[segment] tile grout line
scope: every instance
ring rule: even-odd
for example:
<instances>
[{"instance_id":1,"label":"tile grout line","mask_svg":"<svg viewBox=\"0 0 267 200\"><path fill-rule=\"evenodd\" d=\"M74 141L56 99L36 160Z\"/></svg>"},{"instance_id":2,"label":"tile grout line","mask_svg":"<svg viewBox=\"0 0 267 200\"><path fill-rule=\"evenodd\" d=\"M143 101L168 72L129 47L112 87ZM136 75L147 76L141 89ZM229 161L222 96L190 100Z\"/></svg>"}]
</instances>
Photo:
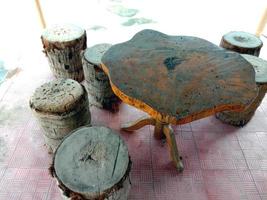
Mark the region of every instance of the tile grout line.
<instances>
[{"instance_id":1,"label":"tile grout line","mask_svg":"<svg viewBox=\"0 0 267 200\"><path fill-rule=\"evenodd\" d=\"M191 126L191 122L190 124L191 130L194 144L195 146L198 159L200 167L201 175L203 180L202 181L204 185L205 189L205 193L207 196L208 199L209 197L208 192L205 184L204 183L203 170L201 164L201 162L197 146L196 139L194 135L194 133Z\"/></svg>"},{"instance_id":2,"label":"tile grout line","mask_svg":"<svg viewBox=\"0 0 267 200\"><path fill-rule=\"evenodd\" d=\"M153 193L154 199L156 199L155 188L154 179L155 181L154 174L153 163L152 148L152 140L153 134L151 132L151 126L149 126L149 141L150 157L151 167L152 179L152 183Z\"/></svg>"},{"instance_id":3,"label":"tile grout line","mask_svg":"<svg viewBox=\"0 0 267 200\"><path fill-rule=\"evenodd\" d=\"M25 126L21 132L17 143L15 146L15 147L11 156L10 159L7 164L7 168L9 168L10 162L11 162L16 150L17 150L19 142L21 139L24 132L25 130L26 132L26 127L28 126ZM31 119L28 119L28 120L26 124L29 125Z\"/></svg>"},{"instance_id":4,"label":"tile grout line","mask_svg":"<svg viewBox=\"0 0 267 200\"><path fill-rule=\"evenodd\" d=\"M50 182L50 185L48 191L47 191L45 200L50 200L48 199L50 192L51 192L54 179L53 177Z\"/></svg>"},{"instance_id":5,"label":"tile grout line","mask_svg":"<svg viewBox=\"0 0 267 200\"><path fill-rule=\"evenodd\" d=\"M8 92L12 85L14 85L14 81L13 80L10 84L9 82L9 85L5 91L0 99L0 103L1 103Z\"/></svg>"},{"instance_id":6,"label":"tile grout line","mask_svg":"<svg viewBox=\"0 0 267 200\"><path fill-rule=\"evenodd\" d=\"M241 150L243 157L244 157L247 168L252 179L255 187L261 200L262 200L262 198L258 189L254 178L252 174L251 169L250 169L246 158L244 152L242 148L238 137L237 136L237 140Z\"/></svg>"},{"instance_id":7,"label":"tile grout line","mask_svg":"<svg viewBox=\"0 0 267 200\"><path fill-rule=\"evenodd\" d=\"M0 99L0 103L1 103L8 92L8 91L15 83L16 79L19 75L20 74L15 74L15 76L10 79L14 79L9 81L11 81L8 86L6 90L3 94L3 95ZM6 81L6 80L7 79L3 80Z\"/></svg>"}]
</instances>

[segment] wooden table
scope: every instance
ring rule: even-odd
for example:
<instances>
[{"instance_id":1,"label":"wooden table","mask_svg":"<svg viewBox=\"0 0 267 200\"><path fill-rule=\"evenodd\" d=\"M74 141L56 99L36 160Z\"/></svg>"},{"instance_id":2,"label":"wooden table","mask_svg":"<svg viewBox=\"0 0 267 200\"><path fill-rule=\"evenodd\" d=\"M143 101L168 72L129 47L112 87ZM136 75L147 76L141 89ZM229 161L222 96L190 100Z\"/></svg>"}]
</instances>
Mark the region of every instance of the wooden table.
<instances>
[{"instance_id":1,"label":"wooden table","mask_svg":"<svg viewBox=\"0 0 267 200\"><path fill-rule=\"evenodd\" d=\"M231 52L223 49L205 40L199 38L186 36L171 36L152 30L143 30L135 35L132 39L126 42L112 46L102 57L102 68L109 77L112 88L115 94L125 102L148 113L152 117L139 119L138 121L122 127L123 130L129 131L133 131L147 125L155 125L154 136L158 139L166 137L169 148L171 157L176 167L179 171L183 171L183 165L177 147L174 134L169 124L177 125L183 124L206 117L225 110L230 110L241 111L250 103L257 94L257 87L255 83L255 73L252 66L237 53Z\"/></svg>"}]
</instances>

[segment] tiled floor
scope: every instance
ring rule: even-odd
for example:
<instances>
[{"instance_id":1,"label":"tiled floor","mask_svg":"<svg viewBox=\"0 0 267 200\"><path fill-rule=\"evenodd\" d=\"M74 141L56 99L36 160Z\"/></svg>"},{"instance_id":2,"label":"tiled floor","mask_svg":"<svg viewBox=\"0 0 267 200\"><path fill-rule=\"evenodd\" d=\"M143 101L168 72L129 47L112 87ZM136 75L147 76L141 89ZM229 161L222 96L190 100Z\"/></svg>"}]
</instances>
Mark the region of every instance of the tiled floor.
<instances>
[{"instance_id":1,"label":"tiled floor","mask_svg":"<svg viewBox=\"0 0 267 200\"><path fill-rule=\"evenodd\" d=\"M132 187L129 199L140 199L197 200L217 199L230 200L248 200L267 199L267 97L260 106L251 122L243 128L236 128L223 124L213 117L203 119L181 126L173 126L178 146L184 159L185 171L181 174L177 173L169 159L167 146L153 137L153 128L148 126L138 130L134 135L119 130L120 124L137 118L145 114L125 104L121 104L119 112L114 114L92 107L92 124L97 125L104 125L117 130L127 143L133 163L131 174ZM40 64L38 68L26 68L16 76L3 83L0 88L0 108L1 112L0 119L0 200L7 200L17 199L52 200L61 199L56 183L49 175L48 168L51 162L51 156L47 153L42 136L43 132L29 109L28 102L29 97L37 86L48 80L53 79L48 68L44 56L40 54L35 58Z\"/></svg>"},{"instance_id":2,"label":"tiled floor","mask_svg":"<svg viewBox=\"0 0 267 200\"><path fill-rule=\"evenodd\" d=\"M235 128L224 124L212 117L200 120L181 126L173 126L178 146L184 159L185 171L179 175L170 161L166 144L154 139L152 127L148 126L141 129L132 134L125 133L119 130L120 124L136 119L145 114L125 104L121 104L119 112L114 114L92 107L92 124L97 125L104 125L117 130L126 142L133 162L133 167L131 173L132 186L129 199L134 200L233 200L267 200L267 99L266 97L251 122L243 128ZM0 200L57 200L61 199L56 183L50 176L47 170L51 162L51 156L47 153L42 136L43 132L29 109L28 102L30 96L36 87L48 80L53 79L43 54L41 54L40 33L37 15L33 2L29 1L10 1L1 4L0 20L3 20L0 40L1 46L0 55L11 60L7 64L13 67L20 67L22 71L0 85ZM174 1L170 0L160 1L103 0L87 1L62 1L41 1L48 24L67 22L76 23L86 28L88 36L88 46L98 43L106 42L117 43L128 39L136 32L145 28L152 28L170 34L191 35L201 37L218 44L222 35L228 31L239 30L254 33L265 1L257 0L252 2L238 1L225 1L218 3L210 0L198 1ZM152 19L155 23L125 27L121 25L129 18L119 17L107 10L115 5L122 5L128 8L139 8L139 13L134 17ZM267 48L264 46L261 52L261 56L266 59Z\"/></svg>"}]
</instances>

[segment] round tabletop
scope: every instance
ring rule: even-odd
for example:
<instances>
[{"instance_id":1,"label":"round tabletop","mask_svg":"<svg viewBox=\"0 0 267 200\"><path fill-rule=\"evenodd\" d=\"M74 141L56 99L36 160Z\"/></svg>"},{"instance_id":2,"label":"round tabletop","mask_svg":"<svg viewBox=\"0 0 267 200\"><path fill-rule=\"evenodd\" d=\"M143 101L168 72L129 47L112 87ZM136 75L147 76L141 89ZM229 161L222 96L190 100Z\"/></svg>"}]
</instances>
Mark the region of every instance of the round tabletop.
<instances>
[{"instance_id":1,"label":"round tabletop","mask_svg":"<svg viewBox=\"0 0 267 200\"><path fill-rule=\"evenodd\" d=\"M143 30L135 35L132 39L126 42L114 45L106 52L102 58L102 65L103 69L109 76L113 90L123 101L140 109L146 112L155 118L167 123L178 124L185 123L211 115L224 110L241 110L252 101L257 94L258 90L255 81L255 73L251 64L246 61L242 56L237 53L225 50L201 38L186 36L171 36L152 30Z\"/></svg>"}]
</instances>

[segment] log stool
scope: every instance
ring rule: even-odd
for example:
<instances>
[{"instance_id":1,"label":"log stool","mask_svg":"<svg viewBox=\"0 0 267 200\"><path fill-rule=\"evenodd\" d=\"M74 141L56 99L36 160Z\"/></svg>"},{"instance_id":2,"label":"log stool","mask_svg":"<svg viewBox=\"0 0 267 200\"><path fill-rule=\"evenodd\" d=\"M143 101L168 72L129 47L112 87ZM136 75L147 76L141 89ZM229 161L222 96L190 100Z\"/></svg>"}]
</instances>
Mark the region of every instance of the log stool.
<instances>
[{"instance_id":1,"label":"log stool","mask_svg":"<svg viewBox=\"0 0 267 200\"><path fill-rule=\"evenodd\" d=\"M222 121L229 124L236 126L243 126L247 123L248 123L254 114L256 110L262 101L264 97L267 90L267 61L264 60L255 56L248 55L246 54L242 54L242 55L247 61L253 65L255 72L255 80L259 89L258 95L256 97L253 101L244 111L240 112L226 111L219 113L216 114L216 117Z\"/></svg>"},{"instance_id":2,"label":"log stool","mask_svg":"<svg viewBox=\"0 0 267 200\"><path fill-rule=\"evenodd\" d=\"M252 34L245 32L234 31L226 34L222 37L220 44L220 46L226 49L240 53L244 54L248 54L256 56L259 56L261 48L263 45L262 41L259 38Z\"/></svg>"},{"instance_id":3,"label":"log stool","mask_svg":"<svg viewBox=\"0 0 267 200\"><path fill-rule=\"evenodd\" d=\"M81 126L85 125L89 125L91 121L91 117L89 109L89 105L87 93L83 86L77 82L71 79L57 79L57 80L46 83L37 88L34 93L30 100L30 106L38 120L41 126L44 130L44 136L46 144L48 148L49 152L54 152L56 148L62 140L69 132Z\"/></svg>"},{"instance_id":4,"label":"log stool","mask_svg":"<svg viewBox=\"0 0 267 200\"><path fill-rule=\"evenodd\" d=\"M44 52L48 59L50 67L55 77L60 78L70 78L80 82L84 79L82 64L82 56L81 54L86 47L86 31L79 27L72 25L57 25L52 27L45 30L42 35L41 38L43 44Z\"/></svg>"},{"instance_id":5,"label":"log stool","mask_svg":"<svg viewBox=\"0 0 267 200\"><path fill-rule=\"evenodd\" d=\"M98 199L117 200L126 200L130 189L130 176L131 162L128 153L127 147L119 135L110 129L105 127L83 127L74 131L66 137L64 139L55 152L52 165L50 169L52 176L56 178L64 199L94 200Z\"/></svg>"},{"instance_id":6,"label":"log stool","mask_svg":"<svg viewBox=\"0 0 267 200\"><path fill-rule=\"evenodd\" d=\"M85 75L86 86L89 96L89 100L91 104L101 108L107 109L112 111L116 111L118 108L118 102L119 100L115 95L112 90L110 85L108 76L105 74L101 67L101 61L102 55L112 46L109 44L99 44L89 48L87 48L84 54L83 61L84 77Z\"/></svg>"}]
</instances>

